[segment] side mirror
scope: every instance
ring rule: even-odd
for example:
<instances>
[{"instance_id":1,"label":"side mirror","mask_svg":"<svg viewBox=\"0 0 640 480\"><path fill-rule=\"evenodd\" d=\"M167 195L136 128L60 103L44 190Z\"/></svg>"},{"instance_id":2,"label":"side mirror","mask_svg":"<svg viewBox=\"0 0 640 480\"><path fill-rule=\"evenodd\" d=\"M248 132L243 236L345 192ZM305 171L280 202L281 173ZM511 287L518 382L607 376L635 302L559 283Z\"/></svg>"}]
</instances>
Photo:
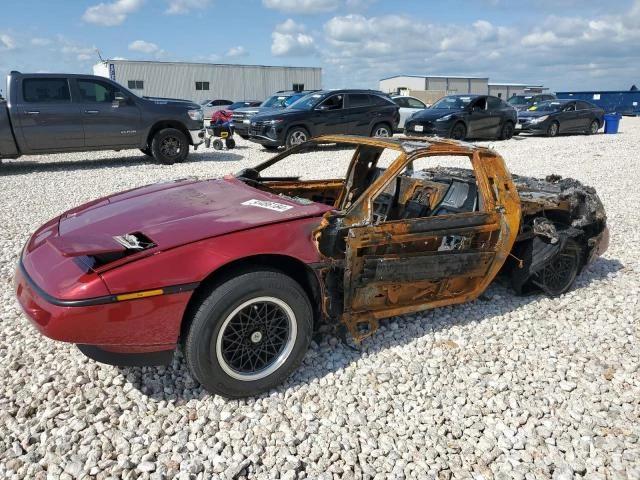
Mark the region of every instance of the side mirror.
<instances>
[{"instance_id":1,"label":"side mirror","mask_svg":"<svg viewBox=\"0 0 640 480\"><path fill-rule=\"evenodd\" d=\"M121 93L119 92L115 94L113 104L114 107L124 106L124 105L128 104L129 100L128 97L125 96Z\"/></svg>"}]
</instances>

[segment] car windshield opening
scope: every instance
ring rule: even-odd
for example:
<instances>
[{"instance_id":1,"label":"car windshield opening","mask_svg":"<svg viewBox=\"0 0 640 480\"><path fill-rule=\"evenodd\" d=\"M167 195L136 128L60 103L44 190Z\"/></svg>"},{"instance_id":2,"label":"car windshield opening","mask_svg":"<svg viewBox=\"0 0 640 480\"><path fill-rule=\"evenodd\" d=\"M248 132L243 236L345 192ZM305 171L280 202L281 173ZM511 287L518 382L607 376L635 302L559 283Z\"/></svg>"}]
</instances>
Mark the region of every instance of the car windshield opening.
<instances>
[{"instance_id":1,"label":"car windshield opening","mask_svg":"<svg viewBox=\"0 0 640 480\"><path fill-rule=\"evenodd\" d=\"M319 103L324 96L320 94L310 94L299 99L287 107L289 108L299 110L310 110L315 107L315 105Z\"/></svg>"},{"instance_id":2,"label":"car windshield opening","mask_svg":"<svg viewBox=\"0 0 640 480\"><path fill-rule=\"evenodd\" d=\"M430 107L433 109L461 110L462 110L472 102L473 97L467 96L451 96L449 97L445 97L439 100Z\"/></svg>"},{"instance_id":3,"label":"car windshield opening","mask_svg":"<svg viewBox=\"0 0 640 480\"><path fill-rule=\"evenodd\" d=\"M264 101L261 105L261 107L273 108L274 107L282 107L288 96L280 95L275 95Z\"/></svg>"}]
</instances>

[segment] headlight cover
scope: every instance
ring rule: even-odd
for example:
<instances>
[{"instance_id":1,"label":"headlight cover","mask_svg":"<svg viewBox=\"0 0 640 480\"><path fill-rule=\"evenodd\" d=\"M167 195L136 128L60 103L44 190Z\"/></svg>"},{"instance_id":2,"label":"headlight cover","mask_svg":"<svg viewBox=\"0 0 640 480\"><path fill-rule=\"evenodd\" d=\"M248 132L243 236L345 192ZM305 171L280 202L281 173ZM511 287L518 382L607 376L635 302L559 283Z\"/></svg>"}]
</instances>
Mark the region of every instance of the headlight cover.
<instances>
[{"instance_id":1,"label":"headlight cover","mask_svg":"<svg viewBox=\"0 0 640 480\"><path fill-rule=\"evenodd\" d=\"M532 124L536 124L544 121L548 119L550 117L547 115L545 115L540 117L534 118L531 122Z\"/></svg>"},{"instance_id":2,"label":"headlight cover","mask_svg":"<svg viewBox=\"0 0 640 480\"><path fill-rule=\"evenodd\" d=\"M191 110L188 110L188 115L192 120L197 121L202 121L204 117L202 109L195 109Z\"/></svg>"},{"instance_id":3,"label":"headlight cover","mask_svg":"<svg viewBox=\"0 0 640 480\"><path fill-rule=\"evenodd\" d=\"M435 120L438 121L447 121L453 118L454 114L450 114L446 115Z\"/></svg>"}]
</instances>

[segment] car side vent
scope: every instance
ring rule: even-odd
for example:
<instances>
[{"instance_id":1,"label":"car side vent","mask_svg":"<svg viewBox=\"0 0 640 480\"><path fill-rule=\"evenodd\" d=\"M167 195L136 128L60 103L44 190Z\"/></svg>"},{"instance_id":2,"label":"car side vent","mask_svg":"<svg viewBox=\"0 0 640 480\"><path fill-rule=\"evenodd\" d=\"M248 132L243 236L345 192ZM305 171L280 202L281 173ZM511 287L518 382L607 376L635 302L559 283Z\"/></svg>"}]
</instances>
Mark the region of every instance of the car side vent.
<instances>
[{"instance_id":1,"label":"car side vent","mask_svg":"<svg viewBox=\"0 0 640 480\"><path fill-rule=\"evenodd\" d=\"M115 241L121 245L127 250L131 250L138 251L147 249L156 246L149 238L140 232L138 232L131 234L126 234L113 237Z\"/></svg>"}]
</instances>

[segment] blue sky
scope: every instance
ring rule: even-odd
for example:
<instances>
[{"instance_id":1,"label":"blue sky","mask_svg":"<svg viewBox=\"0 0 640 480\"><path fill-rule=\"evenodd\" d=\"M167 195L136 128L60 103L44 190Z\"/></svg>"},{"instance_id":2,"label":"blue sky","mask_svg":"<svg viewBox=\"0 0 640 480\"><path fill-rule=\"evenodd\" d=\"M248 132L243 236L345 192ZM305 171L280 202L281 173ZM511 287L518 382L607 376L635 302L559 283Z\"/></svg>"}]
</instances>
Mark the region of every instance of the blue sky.
<instances>
[{"instance_id":1,"label":"blue sky","mask_svg":"<svg viewBox=\"0 0 640 480\"><path fill-rule=\"evenodd\" d=\"M640 84L640 0L530 0L526 2L510 0L411 0L390 2L381 0L132 0L79 1L24 0L3 4L0 19L0 75L10 70L88 73L97 61L96 47L107 58L285 65L319 66L323 68L323 87L377 87L380 78L400 74L466 75L487 76L493 81L544 84L553 90L580 89L628 89L633 83Z\"/></svg>"}]
</instances>

